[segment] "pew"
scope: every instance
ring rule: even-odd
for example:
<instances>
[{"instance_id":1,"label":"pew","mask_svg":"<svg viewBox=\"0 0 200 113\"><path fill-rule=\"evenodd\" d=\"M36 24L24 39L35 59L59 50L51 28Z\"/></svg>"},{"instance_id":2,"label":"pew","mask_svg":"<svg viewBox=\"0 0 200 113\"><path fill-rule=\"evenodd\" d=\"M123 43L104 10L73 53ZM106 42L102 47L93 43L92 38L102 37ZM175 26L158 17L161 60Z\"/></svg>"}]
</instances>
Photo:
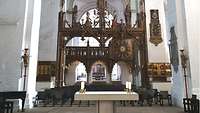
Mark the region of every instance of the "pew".
<instances>
[{"instance_id":1,"label":"pew","mask_svg":"<svg viewBox=\"0 0 200 113\"><path fill-rule=\"evenodd\" d=\"M58 104L58 101L62 107L68 100L71 100L70 105L71 107L74 101L74 96L75 92L79 91L80 89L80 83L77 83L77 84L70 86L68 86L56 88L47 89L43 92L38 92L38 96L40 95L41 97L37 97L38 99L43 101L47 104L44 105L52 103L52 106L54 106ZM149 87L145 88L141 88L133 86L133 91L138 93L139 95L139 99L138 103L142 106L145 100L146 100L148 105L151 106L153 102L154 101L157 105L157 103L159 100L158 96L159 97L157 89L152 89ZM125 85L121 84L115 84L97 83L93 83L91 84L87 84L85 85L86 91L124 91L125 87ZM125 101L121 101L121 105L122 103L125 107ZM130 101L130 104L133 105L134 105L134 101ZM80 107L81 102L80 100L79 105ZM89 105L89 100L88 102L88 107Z\"/></svg>"},{"instance_id":2,"label":"pew","mask_svg":"<svg viewBox=\"0 0 200 113\"><path fill-rule=\"evenodd\" d=\"M154 101L156 105L159 100L158 96L159 98L159 94L157 90L158 89L152 89L149 87L145 88L141 87L137 89L136 90L137 93L138 91L139 97L138 105L139 103L142 107L143 106L145 99L147 103L149 106L152 106L153 102Z\"/></svg>"},{"instance_id":3,"label":"pew","mask_svg":"<svg viewBox=\"0 0 200 113\"><path fill-rule=\"evenodd\" d=\"M7 91L5 92L0 92L0 97L4 98L3 99L3 100L10 99L21 99L22 101L22 106L21 104L22 108L22 111L24 111L24 107L26 95L26 91Z\"/></svg>"},{"instance_id":4,"label":"pew","mask_svg":"<svg viewBox=\"0 0 200 113\"><path fill-rule=\"evenodd\" d=\"M65 104L68 100L71 100L70 105L71 107L74 101L74 94L78 91L80 90L80 84L76 84L72 86L68 86L56 88L47 89L43 92L38 92L38 95L36 97L36 101L40 101L44 102L44 106L46 106L46 105L51 103L52 101L52 106L55 106L58 102L62 103L60 104L61 106ZM103 84L90 84L88 85L87 83L86 88L86 90L89 91L104 91L102 90L111 91L123 91L125 87L125 86L120 84L116 85L106 84L107 85Z\"/></svg>"},{"instance_id":5,"label":"pew","mask_svg":"<svg viewBox=\"0 0 200 113\"><path fill-rule=\"evenodd\" d=\"M160 91L159 93L159 97L160 105L163 106L163 100L166 99L167 99L169 107L170 106L172 106L172 100L171 95L167 92L169 91Z\"/></svg>"},{"instance_id":6,"label":"pew","mask_svg":"<svg viewBox=\"0 0 200 113\"><path fill-rule=\"evenodd\" d=\"M36 107L41 103L47 103L45 101L47 100L47 96L45 92L46 91L40 91L38 92L37 93L36 98L34 99L36 99L34 103L34 107Z\"/></svg>"},{"instance_id":7,"label":"pew","mask_svg":"<svg viewBox=\"0 0 200 113\"><path fill-rule=\"evenodd\" d=\"M58 104L59 101L61 106L63 106L70 98L71 100L70 104L71 106L74 100L74 96L75 92L79 90L80 88L79 86L75 85L73 86L68 86L56 88L46 89L46 90L42 92L38 92L37 96L36 97L36 102L37 100L36 104L37 103L40 101L44 103L44 107L45 106L48 104L52 103L52 106L54 106Z\"/></svg>"},{"instance_id":8,"label":"pew","mask_svg":"<svg viewBox=\"0 0 200 113\"><path fill-rule=\"evenodd\" d=\"M74 94L78 91L80 90L80 85L78 82L77 84L70 86L61 87L55 88L47 89L43 92L38 92L37 98L39 102L41 99L44 103L44 105L50 104L51 102L52 106L53 106L57 105L59 102L62 107L68 100L72 100L70 101L70 105L71 107L74 101ZM109 84L103 83L99 84L94 83L90 84L86 84L85 89L86 87L86 91L124 91L125 87L125 85L121 84ZM88 102L88 107L89 105L89 100ZM81 101L78 103L81 104Z\"/></svg>"},{"instance_id":9,"label":"pew","mask_svg":"<svg viewBox=\"0 0 200 113\"><path fill-rule=\"evenodd\" d=\"M13 112L13 102L12 101L8 101L4 100L1 96L0 99L0 113L5 113L6 110L6 113L14 113ZM9 111L10 111L11 112L9 112Z\"/></svg>"},{"instance_id":10,"label":"pew","mask_svg":"<svg viewBox=\"0 0 200 113\"><path fill-rule=\"evenodd\" d=\"M193 93L192 98L183 98L184 110L184 112L191 113L199 113L199 109L200 105L200 103L199 105L200 101L198 98L197 100L197 95L194 95Z\"/></svg>"}]
</instances>

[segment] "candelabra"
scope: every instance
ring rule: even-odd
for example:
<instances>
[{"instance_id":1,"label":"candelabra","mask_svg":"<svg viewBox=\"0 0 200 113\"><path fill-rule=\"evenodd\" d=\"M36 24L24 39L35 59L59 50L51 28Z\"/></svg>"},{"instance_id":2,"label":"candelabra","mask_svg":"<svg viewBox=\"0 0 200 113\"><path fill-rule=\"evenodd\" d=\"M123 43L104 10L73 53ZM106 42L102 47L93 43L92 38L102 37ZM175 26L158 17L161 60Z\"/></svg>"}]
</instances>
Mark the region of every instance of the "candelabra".
<instances>
[{"instance_id":1,"label":"candelabra","mask_svg":"<svg viewBox=\"0 0 200 113\"><path fill-rule=\"evenodd\" d=\"M183 70L184 74L185 88L185 92L186 98L188 98L188 94L187 83L187 77L186 72L187 64L187 60L188 60L184 52L184 49L181 49L180 52L181 52L180 57L181 55L181 63Z\"/></svg>"},{"instance_id":2,"label":"candelabra","mask_svg":"<svg viewBox=\"0 0 200 113\"><path fill-rule=\"evenodd\" d=\"M25 91L26 80L27 74L27 69L29 62L29 57L28 50L30 49L26 48L24 50L24 55L22 56L24 67L24 77L23 75L24 79L23 90Z\"/></svg>"}]
</instances>

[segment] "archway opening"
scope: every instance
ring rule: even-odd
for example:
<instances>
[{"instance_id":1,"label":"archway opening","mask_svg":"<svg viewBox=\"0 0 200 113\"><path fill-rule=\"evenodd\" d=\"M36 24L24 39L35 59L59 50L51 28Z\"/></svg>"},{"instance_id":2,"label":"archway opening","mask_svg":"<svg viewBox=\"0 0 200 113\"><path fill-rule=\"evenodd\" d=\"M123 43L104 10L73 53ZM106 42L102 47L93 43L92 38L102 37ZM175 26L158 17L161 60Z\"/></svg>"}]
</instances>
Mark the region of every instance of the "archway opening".
<instances>
[{"instance_id":1,"label":"archway opening","mask_svg":"<svg viewBox=\"0 0 200 113\"><path fill-rule=\"evenodd\" d=\"M81 62L79 61L75 61L71 63L66 66L67 67L66 70L64 77L65 86L66 85L73 85L77 82L83 81L87 81L87 74L85 65Z\"/></svg>"},{"instance_id":2,"label":"archway opening","mask_svg":"<svg viewBox=\"0 0 200 113\"><path fill-rule=\"evenodd\" d=\"M90 47L99 47L100 43L93 37L84 37L84 41L82 37L75 37L71 39L66 45L67 46L72 46L81 47L85 47L89 44Z\"/></svg>"},{"instance_id":3,"label":"archway opening","mask_svg":"<svg viewBox=\"0 0 200 113\"><path fill-rule=\"evenodd\" d=\"M91 70L91 81L94 82L100 82L104 81L105 83L106 79L106 72L107 74L106 69L106 65L103 63L101 62L97 62L93 64Z\"/></svg>"},{"instance_id":4,"label":"archway opening","mask_svg":"<svg viewBox=\"0 0 200 113\"><path fill-rule=\"evenodd\" d=\"M111 78L112 81L120 81L121 79L121 74L122 74L120 65L116 63L115 64L114 66L113 66Z\"/></svg>"},{"instance_id":5,"label":"archway opening","mask_svg":"<svg viewBox=\"0 0 200 113\"><path fill-rule=\"evenodd\" d=\"M83 81L87 81L87 74L85 65L83 63L79 63L76 68L75 70L75 74L76 78L75 77L75 82Z\"/></svg>"},{"instance_id":6,"label":"archway opening","mask_svg":"<svg viewBox=\"0 0 200 113\"><path fill-rule=\"evenodd\" d=\"M121 72L120 71L121 77L120 75L120 80L122 84L125 84L127 81L132 82L132 78L133 80L132 76L133 77L131 72L130 69L130 64L129 66L126 62L122 61L118 61L115 65L117 64L120 68Z\"/></svg>"}]
</instances>

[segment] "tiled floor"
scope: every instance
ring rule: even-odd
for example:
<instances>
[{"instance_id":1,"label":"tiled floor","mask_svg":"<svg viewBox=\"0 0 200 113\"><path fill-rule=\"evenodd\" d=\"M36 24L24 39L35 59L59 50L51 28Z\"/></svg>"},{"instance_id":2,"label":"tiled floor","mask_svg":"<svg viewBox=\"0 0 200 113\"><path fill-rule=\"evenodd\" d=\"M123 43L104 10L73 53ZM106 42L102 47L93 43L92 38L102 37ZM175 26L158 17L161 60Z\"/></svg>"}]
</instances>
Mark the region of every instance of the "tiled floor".
<instances>
[{"instance_id":1,"label":"tiled floor","mask_svg":"<svg viewBox=\"0 0 200 113\"><path fill-rule=\"evenodd\" d=\"M116 111L116 113L184 113L183 110L183 108L180 108L172 106L164 106L154 105L150 107L148 106L131 106L125 107L121 106L117 106ZM93 104L93 106L87 107L88 106L84 107L83 106L81 107L76 106L68 107L67 106L61 107L36 107L32 109L26 109L24 113L94 113L96 112L96 108Z\"/></svg>"}]
</instances>

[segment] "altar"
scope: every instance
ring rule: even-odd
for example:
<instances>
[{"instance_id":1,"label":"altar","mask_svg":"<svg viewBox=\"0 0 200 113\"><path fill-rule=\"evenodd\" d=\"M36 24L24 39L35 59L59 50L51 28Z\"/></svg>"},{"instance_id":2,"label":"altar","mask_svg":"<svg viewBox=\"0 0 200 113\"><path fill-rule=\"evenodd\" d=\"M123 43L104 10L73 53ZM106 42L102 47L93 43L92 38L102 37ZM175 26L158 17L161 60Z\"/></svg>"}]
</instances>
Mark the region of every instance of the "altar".
<instances>
[{"instance_id":1,"label":"altar","mask_svg":"<svg viewBox=\"0 0 200 113\"><path fill-rule=\"evenodd\" d=\"M116 91L87 91L83 93L77 92L76 91L75 95L74 99L77 100L96 100L96 113L115 113L115 109L114 102L116 100L138 100L139 98L138 94L135 92Z\"/></svg>"}]
</instances>

